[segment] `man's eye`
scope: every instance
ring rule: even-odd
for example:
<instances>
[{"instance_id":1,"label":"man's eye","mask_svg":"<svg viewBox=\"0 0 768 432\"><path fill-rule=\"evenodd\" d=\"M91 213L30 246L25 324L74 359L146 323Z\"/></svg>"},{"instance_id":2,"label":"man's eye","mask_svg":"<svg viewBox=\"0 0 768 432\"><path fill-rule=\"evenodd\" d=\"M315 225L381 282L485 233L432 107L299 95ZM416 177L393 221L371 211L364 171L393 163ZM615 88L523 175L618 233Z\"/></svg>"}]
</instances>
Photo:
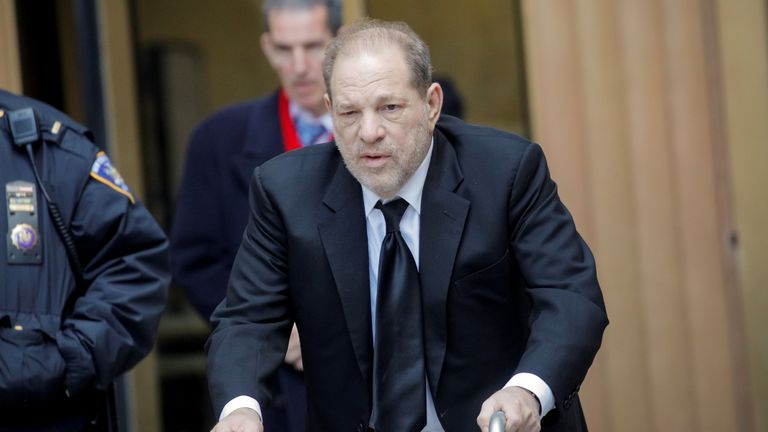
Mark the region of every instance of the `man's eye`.
<instances>
[{"instance_id":1,"label":"man's eye","mask_svg":"<svg viewBox=\"0 0 768 432\"><path fill-rule=\"evenodd\" d=\"M393 104L389 104L384 106L384 110L388 112L392 112L397 110L399 107L399 105Z\"/></svg>"}]
</instances>

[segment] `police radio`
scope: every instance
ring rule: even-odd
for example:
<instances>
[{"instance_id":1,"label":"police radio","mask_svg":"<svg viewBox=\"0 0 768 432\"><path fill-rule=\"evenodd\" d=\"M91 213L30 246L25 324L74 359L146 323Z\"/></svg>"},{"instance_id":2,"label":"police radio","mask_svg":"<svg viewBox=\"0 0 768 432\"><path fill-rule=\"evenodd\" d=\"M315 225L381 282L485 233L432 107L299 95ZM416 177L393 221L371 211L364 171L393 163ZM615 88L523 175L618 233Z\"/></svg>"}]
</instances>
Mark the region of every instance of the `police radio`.
<instances>
[{"instance_id":1,"label":"police radio","mask_svg":"<svg viewBox=\"0 0 768 432\"><path fill-rule=\"evenodd\" d=\"M19 181L6 184L6 193L9 228L8 250L8 263L13 264L40 264L42 260L42 252L39 225L39 214L36 209L37 201L35 184L28 182ZM78 282L82 281L82 269L73 239L62 217L58 206L48 193L38 171L34 155L33 144L42 140L34 108L24 108L7 112L8 123L14 145L25 148L31 165L36 182L45 199L54 227L60 236L62 240L74 274Z\"/></svg>"}]
</instances>

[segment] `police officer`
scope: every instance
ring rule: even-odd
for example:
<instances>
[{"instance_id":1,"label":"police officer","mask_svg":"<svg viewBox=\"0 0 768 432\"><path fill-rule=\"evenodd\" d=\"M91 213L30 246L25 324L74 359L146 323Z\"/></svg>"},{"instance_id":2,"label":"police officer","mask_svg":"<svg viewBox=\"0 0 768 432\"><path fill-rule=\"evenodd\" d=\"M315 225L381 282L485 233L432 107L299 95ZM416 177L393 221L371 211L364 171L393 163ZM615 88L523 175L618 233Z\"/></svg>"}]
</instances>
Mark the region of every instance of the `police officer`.
<instances>
[{"instance_id":1,"label":"police officer","mask_svg":"<svg viewBox=\"0 0 768 432\"><path fill-rule=\"evenodd\" d=\"M3 194L0 204L0 252L5 254L0 261L0 430L70 431L105 430L105 403L107 392L113 380L141 360L151 350L159 320L164 308L169 280L169 257L166 237L147 210L140 204L105 155L92 142L90 133L65 115L42 103L0 90L0 184Z\"/></svg>"}]
</instances>

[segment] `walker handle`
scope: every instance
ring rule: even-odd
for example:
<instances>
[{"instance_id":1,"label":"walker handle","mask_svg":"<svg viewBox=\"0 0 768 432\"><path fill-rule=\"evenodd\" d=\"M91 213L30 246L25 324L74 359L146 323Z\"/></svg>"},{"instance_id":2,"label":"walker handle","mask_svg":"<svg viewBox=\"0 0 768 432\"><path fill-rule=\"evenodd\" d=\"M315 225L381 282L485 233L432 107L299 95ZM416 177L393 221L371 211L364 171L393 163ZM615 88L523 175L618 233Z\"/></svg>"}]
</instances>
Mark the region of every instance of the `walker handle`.
<instances>
[{"instance_id":1,"label":"walker handle","mask_svg":"<svg viewBox=\"0 0 768 432\"><path fill-rule=\"evenodd\" d=\"M490 418L489 428L489 432L505 432L505 424L506 420L505 415L503 411L496 411Z\"/></svg>"}]
</instances>

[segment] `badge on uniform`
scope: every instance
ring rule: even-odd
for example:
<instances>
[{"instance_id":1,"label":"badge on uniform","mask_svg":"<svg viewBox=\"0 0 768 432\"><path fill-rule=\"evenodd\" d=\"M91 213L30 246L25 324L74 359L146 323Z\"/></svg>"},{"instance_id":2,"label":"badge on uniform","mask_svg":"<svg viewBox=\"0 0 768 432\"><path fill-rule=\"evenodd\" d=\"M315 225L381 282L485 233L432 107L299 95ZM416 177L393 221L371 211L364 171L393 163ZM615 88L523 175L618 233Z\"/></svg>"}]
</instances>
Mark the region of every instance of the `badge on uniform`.
<instances>
[{"instance_id":1,"label":"badge on uniform","mask_svg":"<svg viewBox=\"0 0 768 432\"><path fill-rule=\"evenodd\" d=\"M6 201L8 228L7 251L7 263L12 264L42 264L42 251L37 206L36 184L30 182L22 181L14 181L6 184Z\"/></svg>"},{"instance_id":2,"label":"badge on uniform","mask_svg":"<svg viewBox=\"0 0 768 432\"><path fill-rule=\"evenodd\" d=\"M106 185L127 197L134 204L135 200L130 190L120 174L112 165L108 157L105 152L101 151L97 155L96 159L93 164L91 169L90 176L96 180Z\"/></svg>"}]
</instances>

